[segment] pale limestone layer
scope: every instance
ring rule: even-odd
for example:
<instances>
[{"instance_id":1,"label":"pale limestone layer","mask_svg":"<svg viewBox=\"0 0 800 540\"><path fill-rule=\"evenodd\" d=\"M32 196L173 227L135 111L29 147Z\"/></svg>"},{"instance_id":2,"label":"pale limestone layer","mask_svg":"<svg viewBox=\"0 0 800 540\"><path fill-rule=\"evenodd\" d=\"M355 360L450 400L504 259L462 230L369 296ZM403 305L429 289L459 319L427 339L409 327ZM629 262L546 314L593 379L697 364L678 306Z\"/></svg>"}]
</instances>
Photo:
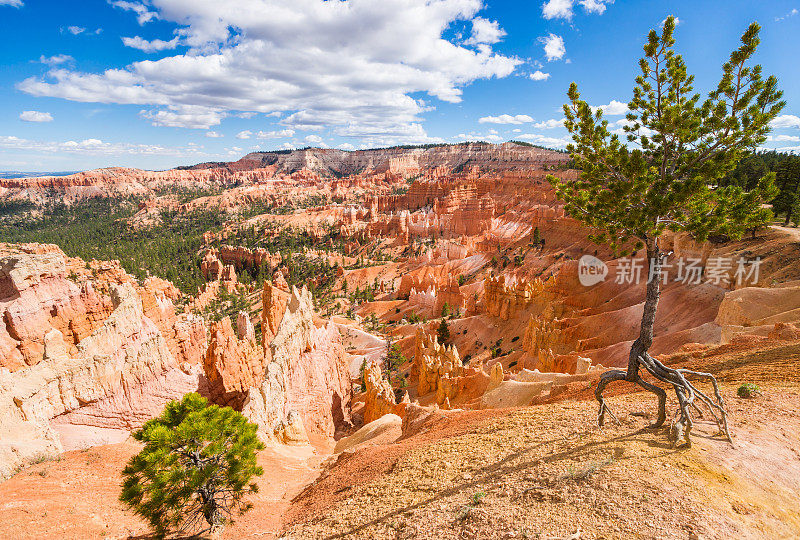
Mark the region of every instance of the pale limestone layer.
<instances>
[{"instance_id":1,"label":"pale limestone layer","mask_svg":"<svg viewBox=\"0 0 800 540\"><path fill-rule=\"evenodd\" d=\"M264 371L263 383L249 389L248 397L242 411L250 420L258 424L263 437L272 441L276 431L280 431L280 424L286 421L289 410L296 410L307 432L332 436L338 424L349 419L348 406L351 393L351 385L347 362L341 345L338 331L332 323L316 325L314 318L311 294L307 289L293 288L283 314L275 313L271 306L264 304L265 328L277 326L274 336L268 344L266 356L269 360ZM265 295L265 301L280 302L271 295Z\"/></svg>"},{"instance_id":2,"label":"pale limestone layer","mask_svg":"<svg viewBox=\"0 0 800 540\"><path fill-rule=\"evenodd\" d=\"M390 444L398 439L402 434L402 418L396 414L388 413L366 424L353 434L338 441L334 449L334 453L339 453L352 450L373 444Z\"/></svg>"},{"instance_id":3,"label":"pale limestone layer","mask_svg":"<svg viewBox=\"0 0 800 540\"><path fill-rule=\"evenodd\" d=\"M395 392L390 383L383 375L381 364L378 360L374 360L366 366L364 373L365 389L364 423L368 424L380 418L385 415L393 414L402 417L406 406L409 402L409 397L406 391L403 401L397 404Z\"/></svg>"},{"instance_id":4,"label":"pale limestone layer","mask_svg":"<svg viewBox=\"0 0 800 540\"><path fill-rule=\"evenodd\" d=\"M200 186L221 186L250 185L288 176L297 179L308 179L355 174L382 174L408 177L423 172L435 176L457 168L466 168L487 171L502 171L523 168L541 169L546 165L567 161L567 155L552 151L509 143L498 145L483 143L466 143L461 145L443 146L423 149L391 148L347 152L342 150L312 148L283 153L257 152L249 154L237 161L224 164L201 164L188 168L153 171L116 167L97 169L66 176L52 176L33 178L0 179L0 197L11 199L25 199L41 202L57 199L75 200L86 197L140 195L152 194L156 189L167 187L196 188Z\"/></svg>"},{"instance_id":5,"label":"pale limestone layer","mask_svg":"<svg viewBox=\"0 0 800 540\"><path fill-rule=\"evenodd\" d=\"M715 322L721 326L738 326L745 327L767 325L773 325L777 323L790 323L800 321L800 285L776 288L747 287L735 290L726 293L721 303Z\"/></svg>"},{"instance_id":6,"label":"pale limestone layer","mask_svg":"<svg viewBox=\"0 0 800 540\"><path fill-rule=\"evenodd\" d=\"M185 366L183 370L178 366L157 326L144 315L141 299L130 284L114 287L112 298L115 309L97 330L80 342L75 356L67 355L60 332L53 329L46 334L44 359L33 366L13 372L0 369L0 476L5 477L25 462L43 457L54 457L60 450L90 443L96 438L104 440L100 432L105 429L114 431L135 429L163 408L164 403L198 388L200 371ZM88 427L95 434L87 439L72 436L75 431L85 431ZM64 433L68 446L62 443L59 433Z\"/></svg>"}]
</instances>

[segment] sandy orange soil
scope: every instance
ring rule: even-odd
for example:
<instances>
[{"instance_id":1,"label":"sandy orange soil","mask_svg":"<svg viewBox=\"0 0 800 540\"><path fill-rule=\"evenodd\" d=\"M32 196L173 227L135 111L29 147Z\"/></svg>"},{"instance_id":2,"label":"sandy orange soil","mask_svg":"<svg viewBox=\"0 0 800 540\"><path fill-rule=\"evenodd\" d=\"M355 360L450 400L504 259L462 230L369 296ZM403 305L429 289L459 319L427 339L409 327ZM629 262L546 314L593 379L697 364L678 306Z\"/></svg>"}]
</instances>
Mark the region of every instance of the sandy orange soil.
<instances>
[{"instance_id":1,"label":"sandy orange soil","mask_svg":"<svg viewBox=\"0 0 800 540\"><path fill-rule=\"evenodd\" d=\"M723 394L729 408L735 445L717 438L709 422L699 421L692 449L673 450L664 432L645 429L654 406L652 396L622 384L610 388L610 403L623 423L598 430L591 388L572 388L562 402L515 409L443 412L433 415L397 443L358 449L322 463L331 449L325 443L283 451L264 450L258 458L265 470L253 510L226 531L225 538L277 538L288 526L288 538L564 538L580 530L582 538L790 538L800 534L797 492L800 488L800 344L780 344L754 350L744 343L677 358L673 362L716 373L723 382ZM65 453L60 460L31 465L0 485L0 538L148 538L148 527L117 501L121 468L138 447L133 441ZM756 382L763 390L763 396L748 401L735 396L736 386L743 381Z\"/></svg>"}]
</instances>

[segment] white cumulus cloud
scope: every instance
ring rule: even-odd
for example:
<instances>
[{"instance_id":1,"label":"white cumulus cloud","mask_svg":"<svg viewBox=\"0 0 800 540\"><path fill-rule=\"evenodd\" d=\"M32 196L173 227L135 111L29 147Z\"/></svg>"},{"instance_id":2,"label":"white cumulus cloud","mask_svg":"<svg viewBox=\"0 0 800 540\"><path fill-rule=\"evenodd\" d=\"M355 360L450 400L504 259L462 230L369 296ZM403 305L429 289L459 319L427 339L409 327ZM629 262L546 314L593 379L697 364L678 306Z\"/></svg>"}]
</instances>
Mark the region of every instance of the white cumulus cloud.
<instances>
[{"instance_id":1,"label":"white cumulus cloud","mask_svg":"<svg viewBox=\"0 0 800 540\"><path fill-rule=\"evenodd\" d=\"M460 141L478 141L491 142L498 143L503 141L503 139L496 130L491 130L487 133L483 134L474 132L466 133L461 133L457 135L454 139Z\"/></svg>"},{"instance_id":2,"label":"white cumulus cloud","mask_svg":"<svg viewBox=\"0 0 800 540\"><path fill-rule=\"evenodd\" d=\"M559 59L563 58L566 53L565 45L562 37L551 32L548 36L540 38L540 41L543 45L545 54L547 61L559 60Z\"/></svg>"},{"instance_id":3,"label":"white cumulus cloud","mask_svg":"<svg viewBox=\"0 0 800 540\"><path fill-rule=\"evenodd\" d=\"M309 144L321 146L325 144L323 139L319 135L312 135L305 136L304 141Z\"/></svg>"},{"instance_id":4,"label":"white cumulus cloud","mask_svg":"<svg viewBox=\"0 0 800 540\"><path fill-rule=\"evenodd\" d=\"M219 125L226 114L215 110L200 106L179 106L169 110L143 110L139 112L141 116L151 121L152 125L166 127L180 127L194 129L206 129L212 126Z\"/></svg>"},{"instance_id":5,"label":"white cumulus cloud","mask_svg":"<svg viewBox=\"0 0 800 540\"><path fill-rule=\"evenodd\" d=\"M125 10L131 11L136 14L138 23L142 25L152 20L157 18L157 13L149 10L147 6L142 3L134 2L123 0L109 1L112 6Z\"/></svg>"},{"instance_id":6,"label":"white cumulus cloud","mask_svg":"<svg viewBox=\"0 0 800 540\"><path fill-rule=\"evenodd\" d=\"M153 0L129 3L144 6L160 19L177 25L176 36L189 50L153 61L143 61L97 73L68 69L52 69L43 77L32 77L17 84L20 90L34 96L58 97L75 101L142 105L151 108L141 115L159 125L181 125L210 127L226 116L240 112L283 113L282 125L293 130L305 125L329 128L334 135L357 138L368 144L426 142L437 140L425 134L421 115L433 106L418 99L421 94L450 103L460 102L463 87L477 80L509 76L523 60L495 52L489 42L500 38L501 29L479 15L484 6L482 0L349 0L345 1L303 0L288 2L281 0ZM454 24L472 23L474 39L484 42L473 48L447 38ZM200 109L205 121L197 121Z\"/></svg>"},{"instance_id":7,"label":"white cumulus cloud","mask_svg":"<svg viewBox=\"0 0 800 540\"><path fill-rule=\"evenodd\" d=\"M611 116L622 115L628 113L628 108L627 104L616 100L612 100L609 104L592 107L592 110L599 110L603 111L604 115Z\"/></svg>"},{"instance_id":8,"label":"white cumulus cloud","mask_svg":"<svg viewBox=\"0 0 800 540\"><path fill-rule=\"evenodd\" d=\"M522 134L517 136L518 139L528 141L541 146L553 148L564 148L572 141L567 137L554 137L533 133L528 134Z\"/></svg>"},{"instance_id":9,"label":"white cumulus cloud","mask_svg":"<svg viewBox=\"0 0 800 540\"><path fill-rule=\"evenodd\" d=\"M793 115L780 115L770 122L770 127L775 129L786 128L800 128L800 117Z\"/></svg>"},{"instance_id":10,"label":"white cumulus cloud","mask_svg":"<svg viewBox=\"0 0 800 540\"><path fill-rule=\"evenodd\" d=\"M7 6L16 7L18 8L23 6L23 4L22 0L0 0L0 6Z\"/></svg>"},{"instance_id":11,"label":"white cumulus cloud","mask_svg":"<svg viewBox=\"0 0 800 540\"><path fill-rule=\"evenodd\" d=\"M479 118L479 123L504 124L520 124L533 122L533 118L527 115L513 115L504 114L497 116L488 116Z\"/></svg>"},{"instance_id":12,"label":"white cumulus cloud","mask_svg":"<svg viewBox=\"0 0 800 540\"><path fill-rule=\"evenodd\" d=\"M251 138L252 134L252 131L246 130L242 131L240 131L236 136L237 139L247 139Z\"/></svg>"},{"instance_id":13,"label":"white cumulus cloud","mask_svg":"<svg viewBox=\"0 0 800 540\"><path fill-rule=\"evenodd\" d=\"M169 41L165 41L160 39L146 40L138 36L133 37L123 37L121 38L125 46L141 50L149 53L175 49L179 43L179 38L176 37Z\"/></svg>"},{"instance_id":14,"label":"white cumulus cloud","mask_svg":"<svg viewBox=\"0 0 800 540\"><path fill-rule=\"evenodd\" d=\"M468 45L491 44L499 42L506 34L504 30L500 28L498 22L489 20L482 17L476 17L472 22L472 34L470 38L464 42Z\"/></svg>"},{"instance_id":15,"label":"white cumulus cloud","mask_svg":"<svg viewBox=\"0 0 800 540\"><path fill-rule=\"evenodd\" d=\"M549 79L550 75L550 73L545 73L537 69L534 73L530 74L530 78L535 81L543 81Z\"/></svg>"},{"instance_id":16,"label":"white cumulus cloud","mask_svg":"<svg viewBox=\"0 0 800 540\"><path fill-rule=\"evenodd\" d=\"M29 140L13 136L0 136L0 148L48 153L57 153L61 152L85 155L100 155L117 156L122 154L133 155L153 155L182 156L186 157L199 155L202 153L195 147L166 147L158 145L127 143L111 143L94 138L90 138L78 141L73 140L52 142Z\"/></svg>"},{"instance_id":17,"label":"white cumulus cloud","mask_svg":"<svg viewBox=\"0 0 800 540\"><path fill-rule=\"evenodd\" d=\"M542 14L545 19L560 19L571 20L574 15L573 8L576 0L548 0L542 6ZM604 14L608 4L612 4L615 0L578 0L578 2L588 14Z\"/></svg>"},{"instance_id":18,"label":"white cumulus cloud","mask_svg":"<svg viewBox=\"0 0 800 540\"><path fill-rule=\"evenodd\" d=\"M579 2L583 7L587 13L593 13L600 14L604 13L608 4L612 4L615 0L579 0Z\"/></svg>"},{"instance_id":19,"label":"white cumulus cloud","mask_svg":"<svg viewBox=\"0 0 800 540\"><path fill-rule=\"evenodd\" d=\"M778 135L776 136L769 136L767 139L776 142L800 142L800 136L786 135Z\"/></svg>"},{"instance_id":20,"label":"white cumulus cloud","mask_svg":"<svg viewBox=\"0 0 800 540\"><path fill-rule=\"evenodd\" d=\"M62 33L67 32L73 35L77 35L84 34L88 36L94 36L98 35L102 33L102 28L98 28L92 31L87 31L86 27L82 27L73 25L65 28L64 27L60 28Z\"/></svg>"},{"instance_id":21,"label":"white cumulus cloud","mask_svg":"<svg viewBox=\"0 0 800 540\"><path fill-rule=\"evenodd\" d=\"M624 138L630 134L623 128L632 126L633 122L623 118L613 122L609 122L609 127L614 129L610 132ZM652 136L655 132L648 128L642 126L632 134L639 135Z\"/></svg>"},{"instance_id":22,"label":"white cumulus cloud","mask_svg":"<svg viewBox=\"0 0 800 540\"><path fill-rule=\"evenodd\" d=\"M23 111L19 116L20 119L27 122L34 122L38 123L45 122L50 122L54 120L50 112L44 112L29 110L27 111Z\"/></svg>"},{"instance_id":23,"label":"white cumulus cloud","mask_svg":"<svg viewBox=\"0 0 800 540\"><path fill-rule=\"evenodd\" d=\"M39 61L44 64L53 66L72 62L74 59L72 56L64 54L60 54L47 57L41 54Z\"/></svg>"},{"instance_id":24,"label":"white cumulus cloud","mask_svg":"<svg viewBox=\"0 0 800 540\"><path fill-rule=\"evenodd\" d=\"M256 138L263 139L286 138L295 136L295 131L291 129L282 129L284 130L263 131L259 131L256 136Z\"/></svg>"},{"instance_id":25,"label":"white cumulus cloud","mask_svg":"<svg viewBox=\"0 0 800 540\"><path fill-rule=\"evenodd\" d=\"M561 119L550 119L545 121L534 124L534 127L538 129L552 129L560 127L564 127L563 120Z\"/></svg>"},{"instance_id":26,"label":"white cumulus cloud","mask_svg":"<svg viewBox=\"0 0 800 540\"><path fill-rule=\"evenodd\" d=\"M542 5L543 18L548 19L552 19L563 18L569 20L573 17L573 0L549 0Z\"/></svg>"},{"instance_id":27,"label":"white cumulus cloud","mask_svg":"<svg viewBox=\"0 0 800 540\"><path fill-rule=\"evenodd\" d=\"M205 133L206 138L207 137L212 138L221 138L225 136L213 130L210 130Z\"/></svg>"}]
</instances>

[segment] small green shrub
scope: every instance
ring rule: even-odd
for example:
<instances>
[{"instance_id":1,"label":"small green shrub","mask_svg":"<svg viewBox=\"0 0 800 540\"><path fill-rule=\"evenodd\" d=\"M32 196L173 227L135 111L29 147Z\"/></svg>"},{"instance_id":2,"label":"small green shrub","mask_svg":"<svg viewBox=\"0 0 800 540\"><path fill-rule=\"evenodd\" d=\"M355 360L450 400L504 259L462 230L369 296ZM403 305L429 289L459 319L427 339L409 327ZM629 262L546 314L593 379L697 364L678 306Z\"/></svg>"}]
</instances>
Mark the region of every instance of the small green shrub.
<instances>
[{"instance_id":1,"label":"small green shrub","mask_svg":"<svg viewBox=\"0 0 800 540\"><path fill-rule=\"evenodd\" d=\"M449 343L451 335L446 320L442 319L441 323L437 329L437 334L439 343L443 345Z\"/></svg>"},{"instance_id":2,"label":"small green shrub","mask_svg":"<svg viewBox=\"0 0 800 540\"><path fill-rule=\"evenodd\" d=\"M264 472L256 460L256 452L265 447L257 438L257 426L229 407L210 406L206 399L195 393L189 393L180 401L169 402L160 416L147 422L133 437L144 444L143 450L129 461L123 472L123 488L119 499L151 524L156 537L161 538L173 532L196 533L199 529L210 530L212 536L221 536L223 527L230 522L235 513L243 513L253 506L243 500L246 496L258 492L258 486L250 480Z\"/></svg>"},{"instance_id":3,"label":"small green shrub","mask_svg":"<svg viewBox=\"0 0 800 540\"><path fill-rule=\"evenodd\" d=\"M762 395L762 392L759 386L753 383L743 383L737 390L737 395L741 398L746 399L750 399Z\"/></svg>"}]
</instances>

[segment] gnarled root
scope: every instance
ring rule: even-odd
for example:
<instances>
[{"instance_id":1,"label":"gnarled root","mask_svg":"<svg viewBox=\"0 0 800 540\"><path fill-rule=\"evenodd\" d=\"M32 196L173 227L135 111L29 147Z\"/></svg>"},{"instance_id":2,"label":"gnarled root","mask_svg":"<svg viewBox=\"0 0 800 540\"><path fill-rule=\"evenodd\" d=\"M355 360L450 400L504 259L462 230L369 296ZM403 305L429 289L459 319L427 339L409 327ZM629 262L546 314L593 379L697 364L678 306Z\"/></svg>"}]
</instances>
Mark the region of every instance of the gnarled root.
<instances>
[{"instance_id":1,"label":"gnarled root","mask_svg":"<svg viewBox=\"0 0 800 540\"><path fill-rule=\"evenodd\" d=\"M603 426L606 412L611 415L617 424L620 423L607 404L602 394L608 384L615 381L627 380L627 372L619 370L612 370L602 374L595 391L596 400L600 403L600 409L598 415L598 423L601 428ZM658 398L658 419L649 427L654 428L661 427L666 419L666 392L661 388L646 381L637 374L636 378L633 382L645 389L656 394Z\"/></svg>"},{"instance_id":2,"label":"gnarled root","mask_svg":"<svg viewBox=\"0 0 800 540\"><path fill-rule=\"evenodd\" d=\"M679 406L674 415L670 428L670 439L674 446L691 446L690 436L693 426L692 409L702 417L698 402L705 405L713 417L719 428L719 433L725 436L728 441L733 443L728 427L725 406L715 377L709 373L697 372L685 369L676 369L668 368L645 352L638 356L638 365L643 367L656 379L672 385L675 390ZM602 374L594 394L600 405L598 416L598 423L602 428L606 411L619 423L618 419L613 414L604 399L603 392L608 384L614 381L629 380L627 372L620 370L612 370ZM632 382L657 395L659 400L658 420L650 427L661 427L666 419L666 391L660 387L643 380L637 371ZM713 399L697 388L688 378L695 378L710 382L714 392Z\"/></svg>"}]
</instances>

